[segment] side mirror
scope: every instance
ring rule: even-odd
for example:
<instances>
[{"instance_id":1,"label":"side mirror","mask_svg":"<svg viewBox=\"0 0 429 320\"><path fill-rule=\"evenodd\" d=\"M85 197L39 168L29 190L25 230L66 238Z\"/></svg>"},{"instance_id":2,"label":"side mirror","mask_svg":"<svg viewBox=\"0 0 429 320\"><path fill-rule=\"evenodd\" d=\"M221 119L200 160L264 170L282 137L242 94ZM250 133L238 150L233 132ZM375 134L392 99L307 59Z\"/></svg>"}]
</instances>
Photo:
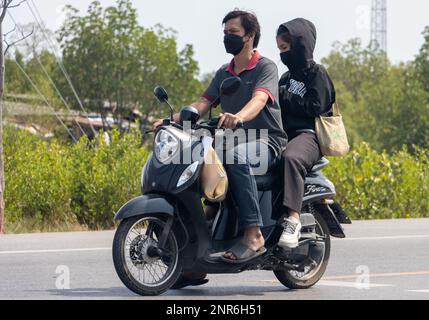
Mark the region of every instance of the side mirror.
<instances>
[{"instance_id":1,"label":"side mirror","mask_svg":"<svg viewBox=\"0 0 429 320\"><path fill-rule=\"evenodd\" d=\"M168 95L166 91L163 87L159 86L156 86L154 89L154 94L158 100L162 103L166 103L169 106L170 110L170 121L173 121L173 117L174 111L173 107L169 104L168 99Z\"/></svg>"},{"instance_id":2,"label":"side mirror","mask_svg":"<svg viewBox=\"0 0 429 320\"><path fill-rule=\"evenodd\" d=\"M231 78L227 78L222 81L220 89L221 95L231 96L232 95L237 92L241 85L242 81L239 77L229 77Z\"/></svg>"},{"instance_id":3,"label":"side mirror","mask_svg":"<svg viewBox=\"0 0 429 320\"><path fill-rule=\"evenodd\" d=\"M166 91L163 87L159 86L156 86L154 89L154 94L159 101L163 103L168 101L168 95Z\"/></svg>"}]
</instances>

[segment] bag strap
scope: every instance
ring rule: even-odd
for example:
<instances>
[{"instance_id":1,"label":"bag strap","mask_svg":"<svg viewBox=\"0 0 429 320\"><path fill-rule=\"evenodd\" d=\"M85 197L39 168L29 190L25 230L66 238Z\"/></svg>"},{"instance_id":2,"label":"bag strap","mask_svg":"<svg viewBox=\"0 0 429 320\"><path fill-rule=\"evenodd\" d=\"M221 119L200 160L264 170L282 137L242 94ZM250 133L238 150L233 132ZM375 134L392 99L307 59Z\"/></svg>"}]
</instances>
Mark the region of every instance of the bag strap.
<instances>
[{"instance_id":1,"label":"bag strap","mask_svg":"<svg viewBox=\"0 0 429 320\"><path fill-rule=\"evenodd\" d=\"M333 116L340 116L341 114L340 112L338 103L335 101L333 105Z\"/></svg>"},{"instance_id":2,"label":"bag strap","mask_svg":"<svg viewBox=\"0 0 429 320\"><path fill-rule=\"evenodd\" d=\"M332 106L332 113L333 115L331 116L340 116L341 114L340 112L338 103L335 101ZM323 115L325 116L326 118L330 112L327 113ZM322 115L318 116L321 117L322 117Z\"/></svg>"}]
</instances>

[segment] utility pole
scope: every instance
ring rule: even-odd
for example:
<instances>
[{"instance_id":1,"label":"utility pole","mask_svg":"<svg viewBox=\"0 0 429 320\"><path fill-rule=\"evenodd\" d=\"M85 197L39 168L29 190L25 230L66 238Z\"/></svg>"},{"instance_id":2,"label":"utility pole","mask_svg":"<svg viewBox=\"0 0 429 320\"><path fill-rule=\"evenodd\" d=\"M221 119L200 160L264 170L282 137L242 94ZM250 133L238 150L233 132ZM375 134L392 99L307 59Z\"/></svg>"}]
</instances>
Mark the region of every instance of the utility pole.
<instances>
[{"instance_id":1,"label":"utility pole","mask_svg":"<svg viewBox=\"0 0 429 320\"><path fill-rule=\"evenodd\" d=\"M5 211L4 194L5 187L4 170L4 164L3 141L3 122L0 125L0 234L4 233L4 215ZM4 74L5 70L4 57L3 31L3 23L8 7L10 3L6 0L2 0L2 10L0 16L0 103L2 103L1 108L3 112L3 106L4 84ZM3 113L1 111L1 116L3 117ZM0 120L3 121L3 118Z\"/></svg>"},{"instance_id":2,"label":"utility pole","mask_svg":"<svg viewBox=\"0 0 429 320\"><path fill-rule=\"evenodd\" d=\"M9 47L9 44L5 50L4 48L3 23L8 9L16 7L20 5L24 0L16 5L12 5L13 0L0 0L0 60L0 102L3 103L4 88L5 70L4 56ZM5 182L4 175L4 164L3 141L3 124L4 123L0 123L0 234L4 233L5 202L4 201ZM1 118L0 121L2 122L4 120ZM2 104L1 108L3 108L3 104ZM2 111L1 116L3 116Z\"/></svg>"}]
</instances>

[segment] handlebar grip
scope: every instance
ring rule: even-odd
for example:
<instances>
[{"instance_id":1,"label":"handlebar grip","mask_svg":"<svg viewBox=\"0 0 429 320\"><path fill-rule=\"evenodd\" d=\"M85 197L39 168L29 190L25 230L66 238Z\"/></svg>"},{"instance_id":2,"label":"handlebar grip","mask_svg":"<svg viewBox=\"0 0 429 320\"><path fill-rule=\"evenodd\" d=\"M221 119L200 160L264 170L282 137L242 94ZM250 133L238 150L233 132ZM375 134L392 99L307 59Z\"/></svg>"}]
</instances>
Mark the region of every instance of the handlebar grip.
<instances>
[{"instance_id":1,"label":"handlebar grip","mask_svg":"<svg viewBox=\"0 0 429 320\"><path fill-rule=\"evenodd\" d=\"M217 126L219 122L220 118L218 117L214 118L212 118L208 123L208 125L213 126Z\"/></svg>"},{"instance_id":2,"label":"handlebar grip","mask_svg":"<svg viewBox=\"0 0 429 320\"><path fill-rule=\"evenodd\" d=\"M220 118L218 117L214 118L212 118L208 123L209 126L217 126L219 122ZM241 121L237 123L236 128L237 129L245 128L244 127L244 123Z\"/></svg>"}]
</instances>

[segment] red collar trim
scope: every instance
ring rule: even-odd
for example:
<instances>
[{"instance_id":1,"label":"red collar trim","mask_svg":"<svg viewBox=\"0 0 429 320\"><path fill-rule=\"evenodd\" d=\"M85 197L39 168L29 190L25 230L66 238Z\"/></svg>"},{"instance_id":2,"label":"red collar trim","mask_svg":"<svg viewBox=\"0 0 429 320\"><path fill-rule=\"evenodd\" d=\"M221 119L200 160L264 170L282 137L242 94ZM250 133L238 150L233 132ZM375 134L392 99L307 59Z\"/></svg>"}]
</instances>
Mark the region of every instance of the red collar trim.
<instances>
[{"instance_id":1,"label":"red collar trim","mask_svg":"<svg viewBox=\"0 0 429 320\"><path fill-rule=\"evenodd\" d=\"M254 69L257 65L260 59L260 55L258 51L256 50L255 50L253 55L246 68L242 72ZM230 63L227 69L227 73L228 72L235 76L239 76L235 73L234 69L235 63L234 57Z\"/></svg>"}]
</instances>

